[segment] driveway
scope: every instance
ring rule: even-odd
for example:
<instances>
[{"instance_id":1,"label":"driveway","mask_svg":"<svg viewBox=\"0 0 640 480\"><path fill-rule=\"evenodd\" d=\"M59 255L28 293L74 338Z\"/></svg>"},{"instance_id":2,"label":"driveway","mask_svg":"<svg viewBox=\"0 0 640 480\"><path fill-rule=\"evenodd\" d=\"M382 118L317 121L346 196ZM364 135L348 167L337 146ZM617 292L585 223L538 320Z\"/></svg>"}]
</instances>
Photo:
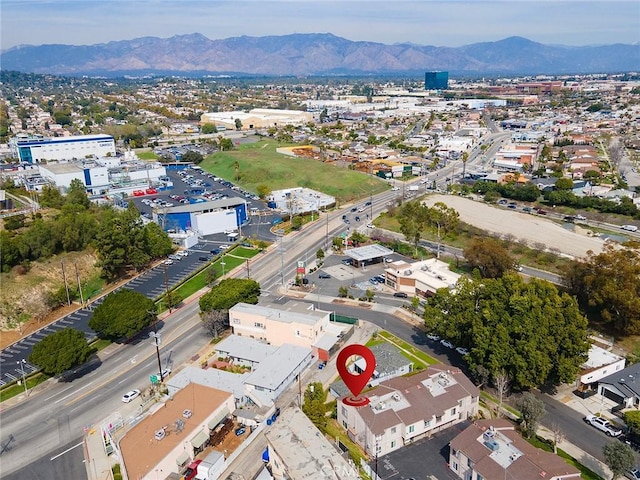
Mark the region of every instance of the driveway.
<instances>
[{"instance_id":1,"label":"driveway","mask_svg":"<svg viewBox=\"0 0 640 480\"><path fill-rule=\"evenodd\" d=\"M425 438L382 457L369 463L373 471L377 473L381 480L400 480L433 478L438 480L453 479L457 478L447 465L449 457L449 442L470 425L465 421L436 434L430 438Z\"/></svg>"}]
</instances>

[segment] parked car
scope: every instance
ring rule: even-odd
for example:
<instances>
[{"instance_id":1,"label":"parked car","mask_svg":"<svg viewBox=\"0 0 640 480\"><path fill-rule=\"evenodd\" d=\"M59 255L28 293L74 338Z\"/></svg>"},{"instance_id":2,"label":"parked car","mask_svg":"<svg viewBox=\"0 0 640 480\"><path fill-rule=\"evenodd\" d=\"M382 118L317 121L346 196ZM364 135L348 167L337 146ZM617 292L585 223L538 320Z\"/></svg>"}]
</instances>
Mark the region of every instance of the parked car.
<instances>
[{"instance_id":1,"label":"parked car","mask_svg":"<svg viewBox=\"0 0 640 480\"><path fill-rule=\"evenodd\" d=\"M622 229L627 231L636 232L638 229L638 227L634 225L622 225L621 227Z\"/></svg>"},{"instance_id":2,"label":"parked car","mask_svg":"<svg viewBox=\"0 0 640 480\"><path fill-rule=\"evenodd\" d=\"M575 218L576 220L585 221L588 219L582 215L578 215L580 214L576 215L575 214Z\"/></svg>"},{"instance_id":3,"label":"parked car","mask_svg":"<svg viewBox=\"0 0 640 480\"><path fill-rule=\"evenodd\" d=\"M187 419L191 418L191 417L193 414L193 412L189 409L185 409L182 414L183 417Z\"/></svg>"},{"instance_id":4,"label":"parked car","mask_svg":"<svg viewBox=\"0 0 640 480\"><path fill-rule=\"evenodd\" d=\"M408 298L408 294L404 292L396 292L392 295L395 297L402 298Z\"/></svg>"},{"instance_id":5,"label":"parked car","mask_svg":"<svg viewBox=\"0 0 640 480\"><path fill-rule=\"evenodd\" d=\"M226 250L230 248L230 245L225 244L221 244L219 248L222 250Z\"/></svg>"},{"instance_id":6,"label":"parked car","mask_svg":"<svg viewBox=\"0 0 640 480\"><path fill-rule=\"evenodd\" d=\"M631 469L625 472L625 477L634 480L640 480L640 470L636 468Z\"/></svg>"},{"instance_id":7,"label":"parked car","mask_svg":"<svg viewBox=\"0 0 640 480\"><path fill-rule=\"evenodd\" d=\"M622 430L618 428L607 420L601 417L593 415L587 415L584 419L585 422L589 424L602 431L609 436L614 437L620 436L622 434Z\"/></svg>"},{"instance_id":8,"label":"parked car","mask_svg":"<svg viewBox=\"0 0 640 480\"><path fill-rule=\"evenodd\" d=\"M467 355L469 353L468 349L467 349L463 347L456 347L455 351L456 350L460 355Z\"/></svg>"},{"instance_id":9,"label":"parked car","mask_svg":"<svg viewBox=\"0 0 640 480\"><path fill-rule=\"evenodd\" d=\"M432 333L430 333L426 335L429 340L435 341L439 341L440 339L441 338L437 335Z\"/></svg>"},{"instance_id":10,"label":"parked car","mask_svg":"<svg viewBox=\"0 0 640 480\"><path fill-rule=\"evenodd\" d=\"M140 390L136 389L130 391L123 395L122 400L125 403L129 403L140 395Z\"/></svg>"},{"instance_id":11,"label":"parked car","mask_svg":"<svg viewBox=\"0 0 640 480\"><path fill-rule=\"evenodd\" d=\"M374 224L367 224L366 227L370 229L372 229L376 228Z\"/></svg>"},{"instance_id":12,"label":"parked car","mask_svg":"<svg viewBox=\"0 0 640 480\"><path fill-rule=\"evenodd\" d=\"M165 262L162 262L166 265L172 265L174 263L172 259L169 258L163 261Z\"/></svg>"},{"instance_id":13,"label":"parked car","mask_svg":"<svg viewBox=\"0 0 640 480\"><path fill-rule=\"evenodd\" d=\"M323 279L328 279L332 276L326 273L320 273L318 276L318 278Z\"/></svg>"},{"instance_id":14,"label":"parked car","mask_svg":"<svg viewBox=\"0 0 640 480\"><path fill-rule=\"evenodd\" d=\"M451 349L454 348L452 343L445 339L441 339L443 340L440 340L441 345L442 345L447 348Z\"/></svg>"},{"instance_id":15,"label":"parked car","mask_svg":"<svg viewBox=\"0 0 640 480\"><path fill-rule=\"evenodd\" d=\"M240 436L245 434L246 430L244 427L240 427L235 430L235 434L236 436Z\"/></svg>"}]
</instances>

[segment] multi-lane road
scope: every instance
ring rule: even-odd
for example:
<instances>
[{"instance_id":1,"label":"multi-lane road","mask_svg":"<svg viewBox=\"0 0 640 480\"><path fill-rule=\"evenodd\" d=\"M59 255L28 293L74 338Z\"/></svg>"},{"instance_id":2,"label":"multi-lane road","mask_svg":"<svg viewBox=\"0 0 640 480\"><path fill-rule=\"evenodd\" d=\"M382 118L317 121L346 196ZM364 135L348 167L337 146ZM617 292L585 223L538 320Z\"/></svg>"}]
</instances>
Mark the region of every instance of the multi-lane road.
<instances>
[{"instance_id":1,"label":"multi-lane road","mask_svg":"<svg viewBox=\"0 0 640 480\"><path fill-rule=\"evenodd\" d=\"M121 412L124 421L136 413L130 404L123 406L121 399L123 393L133 388L143 388L149 384L149 374L156 373L155 346L149 339L121 346L82 376L69 383L53 383L40 393L37 387L28 400L2 410L2 428L0 438L2 478L11 480L20 478L77 479L85 478L85 470L80 458L80 444L84 431L105 416L105 412ZM260 283L265 295L277 295L277 287L295 276L296 262L301 259L312 260L318 248L326 248L332 238L352 228L342 220L342 210L323 214L318 222L280 240L273 245L270 250L252 260L251 276ZM163 340L162 352L163 360L178 365L189 359L208 340L199 324L198 303L192 302L183 306L166 319L160 332ZM450 358L451 353L438 350L438 346L429 344L420 330L399 320L392 315L333 304L320 305L321 308L371 321L448 363L460 362L460 358ZM547 406L547 424L561 424L569 440L596 457L601 457L602 447L607 439L583 424L576 412L544 395ZM398 198L398 191L387 191L372 197L368 212L374 217ZM164 289L164 266L146 279L138 279L137 288Z\"/></svg>"}]
</instances>

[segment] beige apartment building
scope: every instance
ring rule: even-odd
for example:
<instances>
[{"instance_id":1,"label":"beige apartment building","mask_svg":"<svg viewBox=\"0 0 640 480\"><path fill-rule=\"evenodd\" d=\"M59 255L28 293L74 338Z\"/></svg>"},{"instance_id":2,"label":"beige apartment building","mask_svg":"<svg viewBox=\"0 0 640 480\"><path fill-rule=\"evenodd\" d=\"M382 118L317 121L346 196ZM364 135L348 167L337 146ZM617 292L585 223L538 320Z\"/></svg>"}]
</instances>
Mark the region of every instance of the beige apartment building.
<instances>
[{"instance_id":1,"label":"beige apartment building","mask_svg":"<svg viewBox=\"0 0 640 480\"><path fill-rule=\"evenodd\" d=\"M322 360L327 360L331 349L338 341L344 333L345 327L330 322L330 312L315 310L308 310L301 305L284 310L243 303L238 303L229 310L229 322L234 335L249 337L276 346L287 344L311 348L314 356Z\"/></svg>"}]
</instances>

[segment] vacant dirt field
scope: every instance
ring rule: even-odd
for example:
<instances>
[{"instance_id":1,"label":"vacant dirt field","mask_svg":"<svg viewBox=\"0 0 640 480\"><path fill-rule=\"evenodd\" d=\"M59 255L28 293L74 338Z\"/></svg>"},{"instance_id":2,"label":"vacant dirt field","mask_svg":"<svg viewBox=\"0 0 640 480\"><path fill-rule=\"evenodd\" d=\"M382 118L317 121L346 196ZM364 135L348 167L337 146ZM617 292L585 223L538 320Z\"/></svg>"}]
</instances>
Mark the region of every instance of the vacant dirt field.
<instances>
[{"instance_id":1,"label":"vacant dirt field","mask_svg":"<svg viewBox=\"0 0 640 480\"><path fill-rule=\"evenodd\" d=\"M589 249L599 254L605 242L599 238L588 236L585 229L576 226L575 232L567 230L558 223L544 217L492 206L485 203L454 195L433 195L426 198L424 203L430 206L437 202L442 202L458 211L461 221L498 235L510 234L519 239L525 239L531 247L536 243L543 244L549 249L556 249L561 253L575 257L584 257Z\"/></svg>"}]
</instances>

